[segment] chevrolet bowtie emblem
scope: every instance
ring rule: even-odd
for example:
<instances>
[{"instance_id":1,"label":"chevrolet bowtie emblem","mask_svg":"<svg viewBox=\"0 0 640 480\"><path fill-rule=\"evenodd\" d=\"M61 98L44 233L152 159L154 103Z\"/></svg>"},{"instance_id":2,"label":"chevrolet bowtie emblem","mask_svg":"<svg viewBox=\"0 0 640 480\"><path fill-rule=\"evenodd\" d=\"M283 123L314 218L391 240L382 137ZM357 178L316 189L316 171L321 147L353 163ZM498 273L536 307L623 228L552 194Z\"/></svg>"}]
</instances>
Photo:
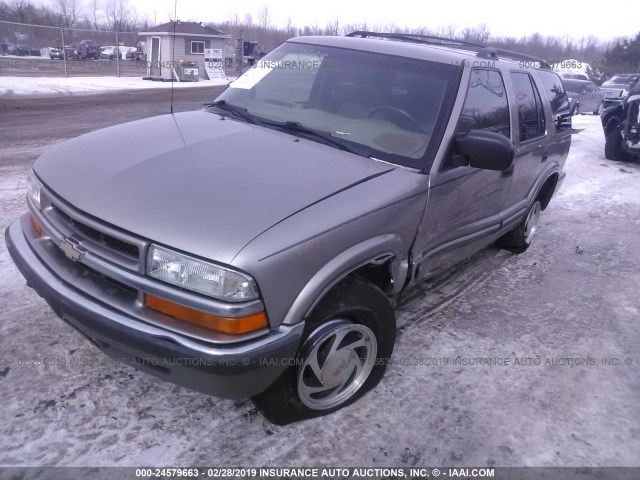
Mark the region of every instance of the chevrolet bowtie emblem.
<instances>
[{"instance_id":1,"label":"chevrolet bowtie emblem","mask_svg":"<svg viewBox=\"0 0 640 480\"><path fill-rule=\"evenodd\" d=\"M68 237L61 240L59 246L66 256L73 261L77 261L84 255L85 251L79 244L78 240L72 237Z\"/></svg>"}]
</instances>

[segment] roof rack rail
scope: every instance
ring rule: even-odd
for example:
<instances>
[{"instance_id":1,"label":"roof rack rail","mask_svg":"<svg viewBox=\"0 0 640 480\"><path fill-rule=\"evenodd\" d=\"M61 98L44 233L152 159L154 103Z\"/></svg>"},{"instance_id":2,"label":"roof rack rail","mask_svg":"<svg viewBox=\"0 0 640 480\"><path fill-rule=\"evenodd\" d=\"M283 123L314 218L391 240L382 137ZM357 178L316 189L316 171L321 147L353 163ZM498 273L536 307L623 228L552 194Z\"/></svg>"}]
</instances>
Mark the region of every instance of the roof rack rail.
<instances>
[{"instance_id":1,"label":"roof rack rail","mask_svg":"<svg viewBox=\"0 0 640 480\"><path fill-rule=\"evenodd\" d=\"M386 33L367 31L355 31L345 35L348 37L357 37L364 38L373 37L393 39L407 41L412 41L420 43L453 46L465 46L477 48L483 48L486 46L461 40L429 35L406 33Z\"/></svg>"},{"instance_id":2,"label":"roof rack rail","mask_svg":"<svg viewBox=\"0 0 640 480\"><path fill-rule=\"evenodd\" d=\"M508 50L474 43L461 40L429 35L406 33L388 33L368 31L354 31L345 36L352 37L368 38L373 37L420 43L453 47L466 47L475 51L478 57L490 59L497 59L501 57L513 60L517 60L540 64L540 68L552 70L551 65L544 59L530 55Z\"/></svg>"},{"instance_id":3,"label":"roof rack rail","mask_svg":"<svg viewBox=\"0 0 640 480\"><path fill-rule=\"evenodd\" d=\"M498 58L499 56L515 60L520 60L540 64L540 68L547 69L552 69L551 65L546 60L539 57L494 47L484 46L477 54L478 57L485 58Z\"/></svg>"}]
</instances>

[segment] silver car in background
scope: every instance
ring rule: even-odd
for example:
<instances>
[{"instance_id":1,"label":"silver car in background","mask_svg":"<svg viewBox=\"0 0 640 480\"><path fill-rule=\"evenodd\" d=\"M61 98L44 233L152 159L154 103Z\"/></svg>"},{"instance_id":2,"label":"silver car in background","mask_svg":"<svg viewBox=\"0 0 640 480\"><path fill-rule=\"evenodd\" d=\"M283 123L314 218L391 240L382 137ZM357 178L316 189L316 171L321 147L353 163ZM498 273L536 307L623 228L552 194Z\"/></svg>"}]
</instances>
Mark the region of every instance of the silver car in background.
<instances>
[{"instance_id":1,"label":"silver car in background","mask_svg":"<svg viewBox=\"0 0 640 480\"><path fill-rule=\"evenodd\" d=\"M601 114L604 108L604 92L593 82L586 80L579 80L563 78L563 83L565 87L569 101L572 115L590 113L597 115Z\"/></svg>"}]
</instances>

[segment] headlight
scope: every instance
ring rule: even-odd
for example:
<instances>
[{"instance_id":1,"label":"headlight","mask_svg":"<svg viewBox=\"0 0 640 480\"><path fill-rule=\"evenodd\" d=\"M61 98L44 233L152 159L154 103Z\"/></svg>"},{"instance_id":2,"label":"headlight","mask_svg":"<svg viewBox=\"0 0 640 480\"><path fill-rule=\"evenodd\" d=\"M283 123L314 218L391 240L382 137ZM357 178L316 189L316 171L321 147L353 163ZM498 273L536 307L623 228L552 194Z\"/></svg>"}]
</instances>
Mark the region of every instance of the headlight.
<instances>
[{"instance_id":1,"label":"headlight","mask_svg":"<svg viewBox=\"0 0 640 480\"><path fill-rule=\"evenodd\" d=\"M28 176L28 196L39 210L41 208L40 201L40 197L42 185L35 175L32 169Z\"/></svg>"},{"instance_id":2,"label":"headlight","mask_svg":"<svg viewBox=\"0 0 640 480\"><path fill-rule=\"evenodd\" d=\"M241 273L204 261L157 246L153 244L148 251L146 271L148 275L171 284L175 285L225 301L243 301L256 299L259 297L255 283L253 279Z\"/></svg>"}]
</instances>

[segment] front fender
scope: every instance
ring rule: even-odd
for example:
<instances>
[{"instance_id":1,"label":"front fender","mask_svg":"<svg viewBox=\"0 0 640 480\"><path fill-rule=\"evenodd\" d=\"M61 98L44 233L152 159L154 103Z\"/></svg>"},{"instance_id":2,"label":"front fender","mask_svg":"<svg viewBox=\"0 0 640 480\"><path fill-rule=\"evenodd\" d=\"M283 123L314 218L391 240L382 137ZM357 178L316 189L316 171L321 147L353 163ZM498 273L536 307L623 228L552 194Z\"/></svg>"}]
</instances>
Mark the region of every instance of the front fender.
<instances>
[{"instance_id":1,"label":"front fender","mask_svg":"<svg viewBox=\"0 0 640 480\"><path fill-rule=\"evenodd\" d=\"M302 289L285 316L282 324L293 324L306 319L317 304L332 288L351 273L364 265L385 263L390 260L390 273L397 288L401 288L406 278L408 267L407 259L403 253L406 244L399 236L392 234L384 234L353 246L335 257L323 266Z\"/></svg>"}]
</instances>

